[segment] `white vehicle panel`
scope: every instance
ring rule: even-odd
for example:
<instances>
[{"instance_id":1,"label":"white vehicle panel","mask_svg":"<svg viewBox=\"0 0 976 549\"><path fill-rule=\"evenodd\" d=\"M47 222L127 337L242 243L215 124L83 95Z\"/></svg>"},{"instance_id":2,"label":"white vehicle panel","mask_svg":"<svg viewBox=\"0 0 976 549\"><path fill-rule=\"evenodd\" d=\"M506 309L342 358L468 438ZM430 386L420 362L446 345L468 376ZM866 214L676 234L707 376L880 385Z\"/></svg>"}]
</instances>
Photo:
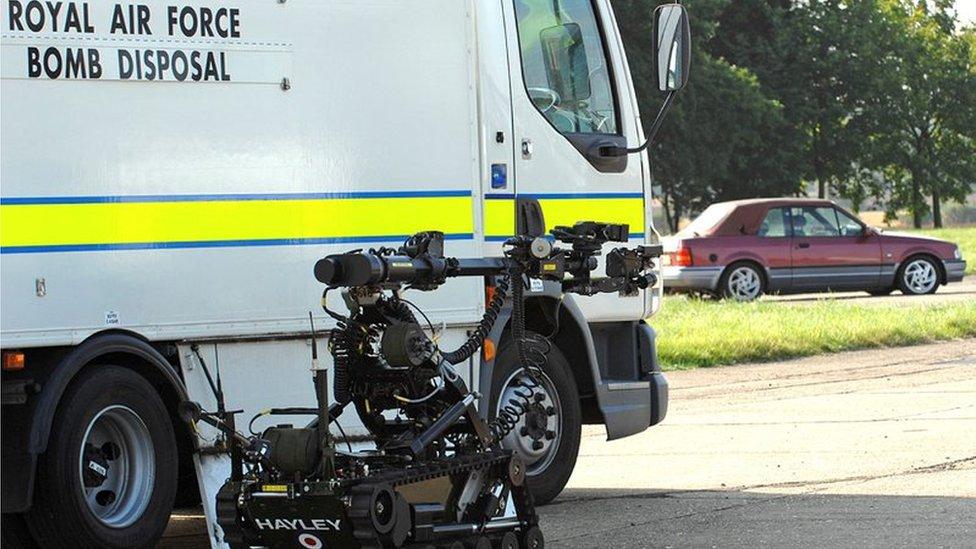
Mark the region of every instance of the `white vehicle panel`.
<instances>
[{"instance_id":1,"label":"white vehicle panel","mask_svg":"<svg viewBox=\"0 0 976 549\"><path fill-rule=\"evenodd\" d=\"M108 32L114 4L89 2L94 33L4 31L1 128L5 137L0 166L4 222L2 294L5 312L2 323L4 345L72 344L108 326L129 329L155 339L284 332L304 330L308 310L316 307L322 287L310 276L314 262L323 255L362 246L395 245L414 230L439 229L441 217L418 214L395 194L447 194L456 198L449 216L466 228L447 244L448 254L478 256L476 197L480 190L479 141L470 6L451 0L416 2L388 1L323 2L300 0L284 2L239 1L240 39L186 38L171 44L166 36L166 2L151 1L153 36L119 37ZM216 82L28 78L22 72L30 45L97 49L106 66L120 48L181 48L224 52L230 81ZM279 200L305 196L370 196L370 192L391 195L390 206L376 206L388 218L364 221L396 226L395 235L356 234L359 206L353 203L334 224L352 224L348 238L318 238L314 228L332 220L304 219L280 235L273 226L252 228L235 212L248 212L260 226L262 207L280 208ZM423 295L417 299L439 321L470 322L478 318L482 307L478 281L451 282L435 300ZM112 229L106 250L71 240L89 229L77 220L79 208L129 208ZM276 77L234 79L235 74L247 75L261 52L273 54ZM223 224L233 225L217 242L178 241L182 232L221 233ZM112 225L94 213L80 216L87 222ZM198 3L218 10L224 3L209 1ZM35 289L42 281L46 291L42 298ZM96 203L72 204L78 196ZM63 241L82 249L64 251ZM315 203L301 212L317 212Z\"/></svg>"}]
</instances>

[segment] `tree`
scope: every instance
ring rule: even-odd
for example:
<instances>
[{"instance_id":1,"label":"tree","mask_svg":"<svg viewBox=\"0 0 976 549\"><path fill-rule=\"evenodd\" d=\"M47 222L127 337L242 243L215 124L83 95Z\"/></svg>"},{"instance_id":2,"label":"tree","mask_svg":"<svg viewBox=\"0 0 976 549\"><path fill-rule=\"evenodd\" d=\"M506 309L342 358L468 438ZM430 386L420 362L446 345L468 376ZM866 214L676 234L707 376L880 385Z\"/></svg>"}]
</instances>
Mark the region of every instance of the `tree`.
<instances>
[{"instance_id":1,"label":"tree","mask_svg":"<svg viewBox=\"0 0 976 549\"><path fill-rule=\"evenodd\" d=\"M885 167L892 178L888 209L907 208L912 215L914 227L921 228L923 216L930 211L923 196L931 195L931 211L935 227L942 227L941 205L946 200L964 201L976 180L976 71L974 67L971 38L956 32L951 0L939 0L932 2L905 0L886 0L883 8L889 28L883 41L886 47L882 85L877 86L878 94L864 108L871 122L873 139L880 147L876 164Z\"/></svg>"},{"instance_id":2,"label":"tree","mask_svg":"<svg viewBox=\"0 0 976 549\"><path fill-rule=\"evenodd\" d=\"M748 67L757 74L766 92L784 105L784 115L795 130L794 140L786 145L798 148L802 159L802 176L815 182L821 199L827 197L832 188L851 198L858 194L858 165L870 143L868 129L860 120L863 104L872 92L872 84L881 67L878 63L877 39L884 31L876 0L825 0L806 2L783 0L740 0L729 6L720 19L723 32L716 35L712 45L716 52L736 64Z\"/></svg>"},{"instance_id":3,"label":"tree","mask_svg":"<svg viewBox=\"0 0 976 549\"><path fill-rule=\"evenodd\" d=\"M686 4L693 23L692 75L688 87L680 92L674 106L649 152L654 180L661 186L666 218L672 231L677 230L680 218L700 211L714 201L765 195L794 194L800 190L800 179L792 149L788 145L792 140L792 128L783 115L782 105L764 94L756 76L747 69L735 66L710 54L707 45L716 31L718 18L730 0L689 0ZM614 0L613 4L625 43L643 118L647 123L657 112L663 98L654 85L649 48L653 8L661 2L653 0Z\"/></svg>"}]
</instances>

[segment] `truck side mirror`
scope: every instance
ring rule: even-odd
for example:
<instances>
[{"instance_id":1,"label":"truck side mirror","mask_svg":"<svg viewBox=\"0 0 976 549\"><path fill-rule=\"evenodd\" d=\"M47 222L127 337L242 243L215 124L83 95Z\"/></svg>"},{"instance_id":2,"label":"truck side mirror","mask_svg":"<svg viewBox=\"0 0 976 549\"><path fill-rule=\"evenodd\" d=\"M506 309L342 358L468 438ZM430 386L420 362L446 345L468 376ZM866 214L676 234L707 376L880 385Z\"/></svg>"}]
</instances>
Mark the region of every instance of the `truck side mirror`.
<instances>
[{"instance_id":1,"label":"truck side mirror","mask_svg":"<svg viewBox=\"0 0 976 549\"><path fill-rule=\"evenodd\" d=\"M671 92L679 90L685 86L689 78L691 41L690 34L690 24L686 9L681 4L666 4L658 7L654 13L654 24L653 41L655 50L653 55L654 65L654 72L659 90Z\"/></svg>"},{"instance_id":2,"label":"truck side mirror","mask_svg":"<svg viewBox=\"0 0 976 549\"><path fill-rule=\"evenodd\" d=\"M653 122L645 135L645 142L634 149L612 143L601 143L597 144L599 156L609 158L644 152L653 141L671 106L678 91L686 85L689 77L691 59L690 54L691 47L690 24L687 12L681 4L673 3L659 6L654 13L653 44L653 73L660 91L667 92L665 99Z\"/></svg>"}]
</instances>

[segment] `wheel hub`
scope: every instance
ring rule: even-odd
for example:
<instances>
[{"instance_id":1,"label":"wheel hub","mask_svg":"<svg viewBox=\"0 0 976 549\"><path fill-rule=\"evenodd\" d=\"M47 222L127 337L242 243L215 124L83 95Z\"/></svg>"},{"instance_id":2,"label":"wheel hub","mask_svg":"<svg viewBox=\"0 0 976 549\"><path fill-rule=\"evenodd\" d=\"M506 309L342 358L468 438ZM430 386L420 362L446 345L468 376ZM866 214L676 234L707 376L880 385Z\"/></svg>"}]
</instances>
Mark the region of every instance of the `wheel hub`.
<instances>
[{"instance_id":1,"label":"wheel hub","mask_svg":"<svg viewBox=\"0 0 976 549\"><path fill-rule=\"evenodd\" d=\"M89 443L85 445L83 461L85 462L83 469L83 483L86 488L93 488L101 486L106 480L108 476L110 464L110 458L102 451L104 450ZM109 443L105 443L111 448L113 446Z\"/></svg>"},{"instance_id":2,"label":"wheel hub","mask_svg":"<svg viewBox=\"0 0 976 549\"><path fill-rule=\"evenodd\" d=\"M512 399L518 399L517 390L524 393L528 387L532 387L532 395L525 414L520 418L515 427L503 440L503 445L514 452L526 465L529 474L545 469L552 461L558 448L561 423L558 396L550 379L542 373L539 384L526 379L524 373L520 371L511 376L504 387L499 404L499 409Z\"/></svg>"},{"instance_id":3,"label":"wheel hub","mask_svg":"<svg viewBox=\"0 0 976 549\"><path fill-rule=\"evenodd\" d=\"M130 408L123 406L109 406L97 414L87 426L78 460L79 474L81 481L80 490L89 510L96 519L111 528L123 528L132 524L143 514L151 499L155 478L155 455L151 436L147 427L140 417Z\"/></svg>"},{"instance_id":4,"label":"wheel hub","mask_svg":"<svg viewBox=\"0 0 976 549\"><path fill-rule=\"evenodd\" d=\"M907 285L914 293L923 294L931 290L937 280L936 272L932 265L927 261L921 260L917 260L910 263L905 270L905 281Z\"/></svg>"},{"instance_id":5,"label":"wheel hub","mask_svg":"<svg viewBox=\"0 0 976 549\"><path fill-rule=\"evenodd\" d=\"M761 281L757 273L752 269L748 267L739 267L733 271L729 277L729 289L734 298L738 300L751 300L757 298L761 288Z\"/></svg>"}]
</instances>

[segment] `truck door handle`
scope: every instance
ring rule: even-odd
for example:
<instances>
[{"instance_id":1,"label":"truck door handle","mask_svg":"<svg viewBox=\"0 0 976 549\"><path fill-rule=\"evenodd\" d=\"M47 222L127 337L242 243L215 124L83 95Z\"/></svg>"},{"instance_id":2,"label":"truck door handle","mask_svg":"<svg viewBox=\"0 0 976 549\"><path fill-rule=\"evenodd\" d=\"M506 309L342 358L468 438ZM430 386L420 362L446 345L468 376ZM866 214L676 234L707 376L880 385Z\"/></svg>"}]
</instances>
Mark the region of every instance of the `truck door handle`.
<instances>
[{"instance_id":1,"label":"truck door handle","mask_svg":"<svg viewBox=\"0 0 976 549\"><path fill-rule=\"evenodd\" d=\"M799 245L796 246L801 249L805 249L810 247L810 243L806 242L805 242L797 244Z\"/></svg>"}]
</instances>

